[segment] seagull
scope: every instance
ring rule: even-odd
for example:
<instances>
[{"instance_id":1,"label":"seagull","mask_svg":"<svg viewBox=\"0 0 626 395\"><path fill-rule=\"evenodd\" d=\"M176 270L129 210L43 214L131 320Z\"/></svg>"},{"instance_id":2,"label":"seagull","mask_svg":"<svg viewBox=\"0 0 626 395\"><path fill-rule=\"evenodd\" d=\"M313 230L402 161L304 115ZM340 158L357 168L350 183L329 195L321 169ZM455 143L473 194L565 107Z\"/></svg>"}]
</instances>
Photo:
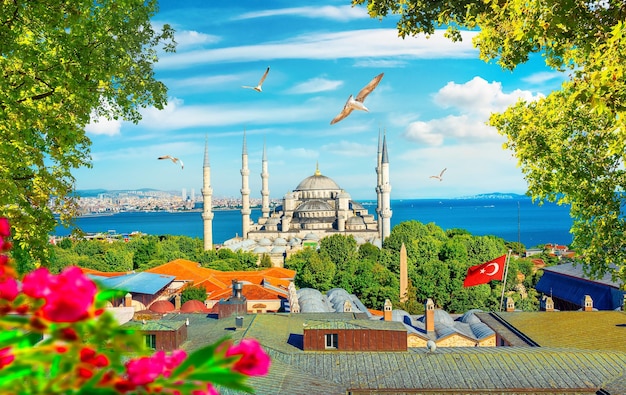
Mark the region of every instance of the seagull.
<instances>
[{"instance_id":1,"label":"seagull","mask_svg":"<svg viewBox=\"0 0 626 395\"><path fill-rule=\"evenodd\" d=\"M354 99L351 94L344 106L342 110L330 123L331 125L336 123L347 117L353 110L361 110L366 112L370 112L363 104L365 99L376 87L379 83L383 77L384 73L381 73L375 77L363 88L360 91Z\"/></svg>"},{"instance_id":2,"label":"seagull","mask_svg":"<svg viewBox=\"0 0 626 395\"><path fill-rule=\"evenodd\" d=\"M250 86L242 86L242 88L245 88L252 89L258 92L262 92L262 85L267 76L270 69L269 65L261 78L257 86L256 87Z\"/></svg>"},{"instance_id":3,"label":"seagull","mask_svg":"<svg viewBox=\"0 0 626 395\"><path fill-rule=\"evenodd\" d=\"M178 158L170 156L171 155L167 155L159 157L158 158L159 160L168 159L172 160L173 163L179 163L180 161L181 169L184 169L184 166L183 161Z\"/></svg>"},{"instance_id":4,"label":"seagull","mask_svg":"<svg viewBox=\"0 0 626 395\"><path fill-rule=\"evenodd\" d=\"M444 173L447 169L448 168L444 168L440 173L439 175L433 175L428 178L432 178L439 179L439 181L442 181L442 178Z\"/></svg>"}]
</instances>

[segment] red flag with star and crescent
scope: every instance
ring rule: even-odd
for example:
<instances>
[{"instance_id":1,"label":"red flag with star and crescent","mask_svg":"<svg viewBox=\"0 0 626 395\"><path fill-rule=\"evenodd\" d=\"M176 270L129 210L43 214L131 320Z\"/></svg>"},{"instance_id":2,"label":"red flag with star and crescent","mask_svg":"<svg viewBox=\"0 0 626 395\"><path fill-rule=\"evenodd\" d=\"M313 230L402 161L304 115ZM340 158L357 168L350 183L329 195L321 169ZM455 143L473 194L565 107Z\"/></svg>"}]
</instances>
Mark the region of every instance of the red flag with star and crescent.
<instances>
[{"instance_id":1,"label":"red flag with star and crescent","mask_svg":"<svg viewBox=\"0 0 626 395\"><path fill-rule=\"evenodd\" d=\"M469 267L463 285L464 287L468 287L487 283L493 280L502 280L503 278L506 261L506 254L492 260L479 265Z\"/></svg>"}]
</instances>

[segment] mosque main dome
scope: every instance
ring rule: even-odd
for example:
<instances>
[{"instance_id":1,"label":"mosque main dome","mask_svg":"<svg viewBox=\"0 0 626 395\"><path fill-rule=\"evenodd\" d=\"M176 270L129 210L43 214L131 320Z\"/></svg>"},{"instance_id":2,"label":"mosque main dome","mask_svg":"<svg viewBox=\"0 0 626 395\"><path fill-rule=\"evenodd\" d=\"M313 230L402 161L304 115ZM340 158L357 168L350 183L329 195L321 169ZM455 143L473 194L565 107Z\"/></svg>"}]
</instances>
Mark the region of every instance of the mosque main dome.
<instances>
[{"instance_id":1,"label":"mosque main dome","mask_svg":"<svg viewBox=\"0 0 626 395\"><path fill-rule=\"evenodd\" d=\"M304 191L321 190L336 191L340 191L341 189L335 181L328 177L321 174L319 170L320 169L316 169L315 174L306 178L300 182L294 191Z\"/></svg>"}]
</instances>

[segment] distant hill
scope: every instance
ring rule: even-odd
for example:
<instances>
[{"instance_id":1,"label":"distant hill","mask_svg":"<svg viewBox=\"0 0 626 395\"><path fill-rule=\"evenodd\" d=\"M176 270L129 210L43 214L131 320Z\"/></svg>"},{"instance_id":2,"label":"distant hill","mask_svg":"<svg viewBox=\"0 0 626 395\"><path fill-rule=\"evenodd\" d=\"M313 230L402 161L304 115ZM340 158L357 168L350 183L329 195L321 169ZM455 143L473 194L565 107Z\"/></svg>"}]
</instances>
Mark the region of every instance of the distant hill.
<instances>
[{"instance_id":1,"label":"distant hill","mask_svg":"<svg viewBox=\"0 0 626 395\"><path fill-rule=\"evenodd\" d=\"M164 192L159 190L150 188L139 188L141 189L123 190L117 190L97 189L77 190L76 195L83 197L96 197L101 194L116 195L123 193L134 193L138 192L142 193L153 192Z\"/></svg>"},{"instance_id":2,"label":"distant hill","mask_svg":"<svg viewBox=\"0 0 626 395\"><path fill-rule=\"evenodd\" d=\"M478 194L476 195L460 197L456 199L531 199L529 196L520 194L508 193L493 192L493 193Z\"/></svg>"}]
</instances>

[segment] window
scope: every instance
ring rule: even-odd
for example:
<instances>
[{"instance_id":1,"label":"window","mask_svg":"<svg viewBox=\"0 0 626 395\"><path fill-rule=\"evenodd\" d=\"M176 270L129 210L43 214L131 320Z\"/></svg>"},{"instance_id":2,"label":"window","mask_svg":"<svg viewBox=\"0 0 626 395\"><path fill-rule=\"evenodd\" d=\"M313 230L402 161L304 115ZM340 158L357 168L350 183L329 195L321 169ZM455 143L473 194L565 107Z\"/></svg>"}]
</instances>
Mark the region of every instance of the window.
<instances>
[{"instance_id":1,"label":"window","mask_svg":"<svg viewBox=\"0 0 626 395\"><path fill-rule=\"evenodd\" d=\"M148 348L152 349L156 349L156 335L154 334L147 334L149 335L145 335L145 343Z\"/></svg>"},{"instance_id":2,"label":"window","mask_svg":"<svg viewBox=\"0 0 626 395\"><path fill-rule=\"evenodd\" d=\"M325 337L325 348L328 349L337 349L338 347L338 335L336 334L326 334Z\"/></svg>"}]
</instances>

